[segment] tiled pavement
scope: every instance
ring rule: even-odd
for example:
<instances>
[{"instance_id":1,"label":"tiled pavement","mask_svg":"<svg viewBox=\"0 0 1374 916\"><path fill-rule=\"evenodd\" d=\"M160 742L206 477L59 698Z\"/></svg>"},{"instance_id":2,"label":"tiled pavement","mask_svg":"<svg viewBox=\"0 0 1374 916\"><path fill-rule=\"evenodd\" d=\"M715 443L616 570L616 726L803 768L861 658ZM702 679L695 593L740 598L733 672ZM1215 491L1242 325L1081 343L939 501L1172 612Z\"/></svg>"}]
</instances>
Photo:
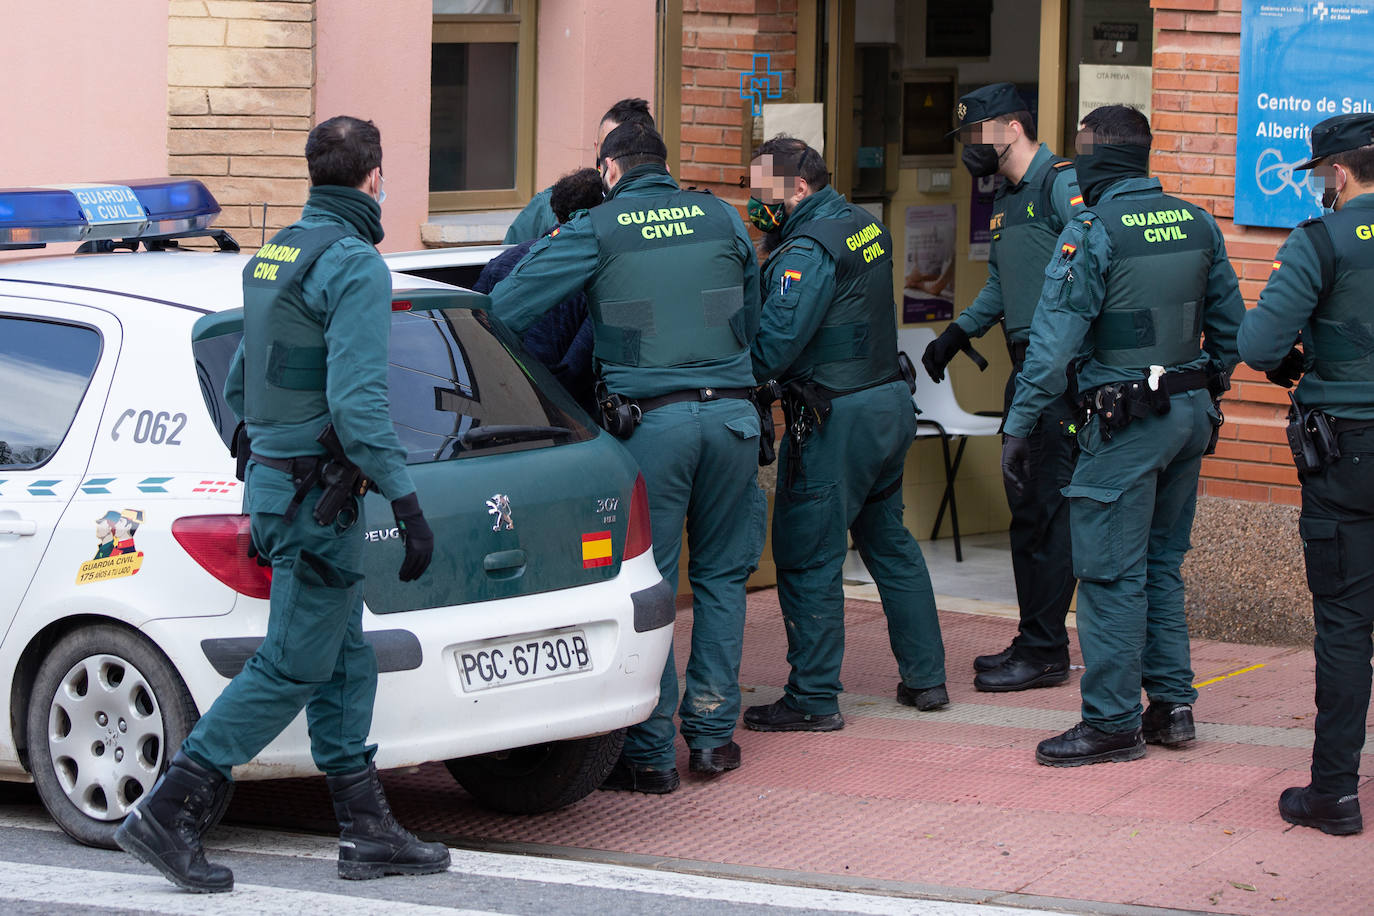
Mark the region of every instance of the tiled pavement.
<instances>
[{"instance_id":1,"label":"tiled pavement","mask_svg":"<svg viewBox=\"0 0 1374 916\"><path fill-rule=\"evenodd\" d=\"M979 694L971 688L972 656L1004 647L1016 630L1009 618L948 610L969 603L955 594L940 597L952 706L925 714L895 703L897 677L879 604L857 598L848 601L842 732L820 734L736 733L745 759L742 769L709 781L686 773L686 748L679 749L683 788L666 798L602 791L565 810L537 817L502 817L477 808L439 765L385 775L394 806L403 823L456 844L551 852L549 846L572 847L583 857L905 894L1099 911L1113 904L1225 913L1374 913L1374 832L1339 838L1282 823L1275 806L1281 789L1305 783L1314 711L1311 650L1195 641L1192 659L1200 687L1198 741L1179 751L1152 747L1143 761L1066 769L1037 766L1034 744L1078 721L1077 671L1067 686L1015 694ZM785 641L775 591L751 593L742 674L745 705L775 700L786 680ZM242 785L230 818L328 824L322 779ZM690 606L683 606L678 623L679 667L688 641ZM932 559L938 591L954 590L940 572ZM1374 815L1374 793L1364 792L1365 807Z\"/></svg>"}]
</instances>

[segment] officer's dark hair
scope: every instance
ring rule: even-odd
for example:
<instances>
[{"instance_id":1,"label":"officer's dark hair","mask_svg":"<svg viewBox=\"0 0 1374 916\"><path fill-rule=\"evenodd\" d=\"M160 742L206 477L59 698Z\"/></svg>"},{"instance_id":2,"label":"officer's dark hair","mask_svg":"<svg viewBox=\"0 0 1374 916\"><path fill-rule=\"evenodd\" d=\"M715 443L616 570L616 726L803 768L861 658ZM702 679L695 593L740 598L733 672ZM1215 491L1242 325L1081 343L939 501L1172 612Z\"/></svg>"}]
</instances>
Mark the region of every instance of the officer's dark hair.
<instances>
[{"instance_id":1,"label":"officer's dark hair","mask_svg":"<svg viewBox=\"0 0 1374 916\"><path fill-rule=\"evenodd\" d=\"M578 211L591 209L604 201L604 190L599 172L594 168L583 168L566 174L555 182L551 189L550 206L559 224L567 222L572 214Z\"/></svg>"},{"instance_id":2,"label":"officer's dark hair","mask_svg":"<svg viewBox=\"0 0 1374 916\"><path fill-rule=\"evenodd\" d=\"M1148 119L1138 109L1125 105L1110 105L1096 108L1081 119L1082 128L1093 131L1093 144L1131 145L1140 146L1149 149L1152 145L1152 135Z\"/></svg>"},{"instance_id":3,"label":"officer's dark hair","mask_svg":"<svg viewBox=\"0 0 1374 916\"><path fill-rule=\"evenodd\" d=\"M762 143L756 150L752 158L756 160L763 155L772 155L774 162L774 171L789 174L798 175L804 179L813 190L820 190L828 185L829 174L821 154L800 139L780 134Z\"/></svg>"},{"instance_id":4,"label":"officer's dark hair","mask_svg":"<svg viewBox=\"0 0 1374 916\"><path fill-rule=\"evenodd\" d=\"M1037 129L1034 119L1028 109L994 116L993 120L1003 123L1017 122L1022 126L1024 135L1031 141L1038 141Z\"/></svg>"},{"instance_id":5,"label":"officer's dark hair","mask_svg":"<svg viewBox=\"0 0 1374 916\"><path fill-rule=\"evenodd\" d=\"M312 185L336 185L355 188L361 184L370 172L382 164L382 153L379 130L373 122L346 116L337 116L320 123L308 135L305 151L308 169Z\"/></svg>"},{"instance_id":6,"label":"officer's dark hair","mask_svg":"<svg viewBox=\"0 0 1374 916\"><path fill-rule=\"evenodd\" d=\"M1333 164L1340 164L1349 171L1353 179L1361 185L1374 184L1374 145L1365 146L1335 154L1329 157L1329 162Z\"/></svg>"},{"instance_id":7,"label":"officer's dark hair","mask_svg":"<svg viewBox=\"0 0 1374 916\"><path fill-rule=\"evenodd\" d=\"M608 109L601 120L602 123L610 121L618 125L632 122L645 124L652 128L656 126L649 109L649 104L646 100L638 98L627 98L617 102Z\"/></svg>"},{"instance_id":8,"label":"officer's dark hair","mask_svg":"<svg viewBox=\"0 0 1374 916\"><path fill-rule=\"evenodd\" d=\"M667 149L661 137L652 125L637 121L629 121L618 126L607 135L600 148L601 160L615 159L623 172L640 165L651 164L662 166L666 165Z\"/></svg>"}]
</instances>

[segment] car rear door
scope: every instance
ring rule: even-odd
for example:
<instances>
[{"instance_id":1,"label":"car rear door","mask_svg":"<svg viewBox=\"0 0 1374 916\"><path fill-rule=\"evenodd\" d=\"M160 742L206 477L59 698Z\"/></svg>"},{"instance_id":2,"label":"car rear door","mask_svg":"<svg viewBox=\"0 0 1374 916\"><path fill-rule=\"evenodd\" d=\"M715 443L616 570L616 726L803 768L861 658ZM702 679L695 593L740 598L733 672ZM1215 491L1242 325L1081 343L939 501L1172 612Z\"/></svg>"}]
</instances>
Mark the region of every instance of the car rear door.
<instances>
[{"instance_id":1,"label":"car rear door","mask_svg":"<svg viewBox=\"0 0 1374 916\"><path fill-rule=\"evenodd\" d=\"M121 325L110 313L83 305L7 294L0 296L0 569L0 631L9 627L69 502L78 491L98 491L103 482L85 477L121 344ZM113 541L113 532L103 533L100 519L91 519L91 560L101 565L100 551Z\"/></svg>"}]
</instances>

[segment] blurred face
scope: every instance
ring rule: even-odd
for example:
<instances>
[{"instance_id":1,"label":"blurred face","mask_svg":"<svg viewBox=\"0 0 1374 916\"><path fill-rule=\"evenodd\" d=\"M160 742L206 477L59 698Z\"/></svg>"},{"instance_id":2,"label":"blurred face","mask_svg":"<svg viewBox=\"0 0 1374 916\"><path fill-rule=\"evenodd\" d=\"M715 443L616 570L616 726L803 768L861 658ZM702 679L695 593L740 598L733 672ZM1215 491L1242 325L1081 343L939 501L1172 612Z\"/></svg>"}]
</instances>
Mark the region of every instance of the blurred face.
<instances>
[{"instance_id":1,"label":"blurred face","mask_svg":"<svg viewBox=\"0 0 1374 916\"><path fill-rule=\"evenodd\" d=\"M1012 122L1002 122L995 119L978 123L961 129L959 133L959 139L964 145L985 144L1004 146L1015 141L1020 133L1018 124L1014 126Z\"/></svg>"},{"instance_id":2,"label":"blurred face","mask_svg":"<svg viewBox=\"0 0 1374 916\"><path fill-rule=\"evenodd\" d=\"M599 149L604 142L607 135L620 125L612 119L606 119L600 122L596 138L593 145L594 158L599 161L600 156Z\"/></svg>"},{"instance_id":3,"label":"blurred face","mask_svg":"<svg viewBox=\"0 0 1374 916\"><path fill-rule=\"evenodd\" d=\"M774 157L770 154L766 154L753 161L750 167L750 182L751 196L767 204L783 203L789 201L797 192L797 175L786 167L775 164Z\"/></svg>"},{"instance_id":4,"label":"blurred face","mask_svg":"<svg viewBox=\"0 0 1374 916\"><path fill-rule=\"evenodd\" d=\"M1311 169L1309 175L1309 187L1320 195L1322 207L1330 209L1338 209L1341 203L1340 196L1348 180L1348 176L1343 167L1324 160Z\"/></svg>"},{"instance_id":5,"label":"blurred face","mask_svg":"<svg viewBox=\"0 0 1374 916\"><path fill-rule=\"evenodd\" d=\"M1086 155L1093 153L1094 141L1094 135L1091 128L1085 128L1081 127L1076 137L1075 144L1076 151L1078 155Z\"/></svg>"}]
</instances>

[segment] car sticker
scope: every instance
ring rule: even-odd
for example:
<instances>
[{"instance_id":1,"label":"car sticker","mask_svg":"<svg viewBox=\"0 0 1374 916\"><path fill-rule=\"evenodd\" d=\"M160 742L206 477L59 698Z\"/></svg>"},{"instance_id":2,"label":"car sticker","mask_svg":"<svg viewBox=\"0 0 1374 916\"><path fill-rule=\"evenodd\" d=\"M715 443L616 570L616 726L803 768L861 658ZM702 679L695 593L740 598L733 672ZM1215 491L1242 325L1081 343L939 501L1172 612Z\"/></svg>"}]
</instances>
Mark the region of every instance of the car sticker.
<instances>
[{"instance_id":1,"label":"car sticker","mask_svg":"<svg viewBox=\"0 0 1374 916\"><path fill-rule=\"evenodd\" d=\"M512 531L514 527L511 507L508 496L499 493L486 500L488 514L496 517L492 530L497 531L504 529Z\"/></svg>"},{"instance_id":2,"label":"car sticker","mask_svg":"<svg viewBox=\"0 0 1374 916\"><path fill-rule=\"evenodd\" d=\"M81 564L74 584L86 584L135 575L141 567L144 555L135 546L135 534L144 520L144 510L127 508L122 510L110 510L94 521L96 528L97 547L94 558Z\"/></svg>"},{"instance_id":3,"label":"car sticker","mask_svg":"<svg viewBox=\"0 0 1374 916\"><path fill-rule=\"evenodd\" d=\"M133 408L124 410L111 428L110 436L113 441L120 440L120 430L125 421L131 418L136 418L131 439L138 444L147 444L180 446L182 442L179 437L187 423L187 414L179 412L174 415L166 411L154 412L150 410L137 411Z\"/></svg>"},{"instance_id":4,"label":"car sticker","mask_svg":"<svg viewBox=\"0 0 1374 916\"><path fill-rule=\"evenodd\" d=\"M587 569L611 565L613 561L612 556L612 536L610 530L591 533L584 533L581 537L583 568Z\"/></svg>"}]
</instances>

